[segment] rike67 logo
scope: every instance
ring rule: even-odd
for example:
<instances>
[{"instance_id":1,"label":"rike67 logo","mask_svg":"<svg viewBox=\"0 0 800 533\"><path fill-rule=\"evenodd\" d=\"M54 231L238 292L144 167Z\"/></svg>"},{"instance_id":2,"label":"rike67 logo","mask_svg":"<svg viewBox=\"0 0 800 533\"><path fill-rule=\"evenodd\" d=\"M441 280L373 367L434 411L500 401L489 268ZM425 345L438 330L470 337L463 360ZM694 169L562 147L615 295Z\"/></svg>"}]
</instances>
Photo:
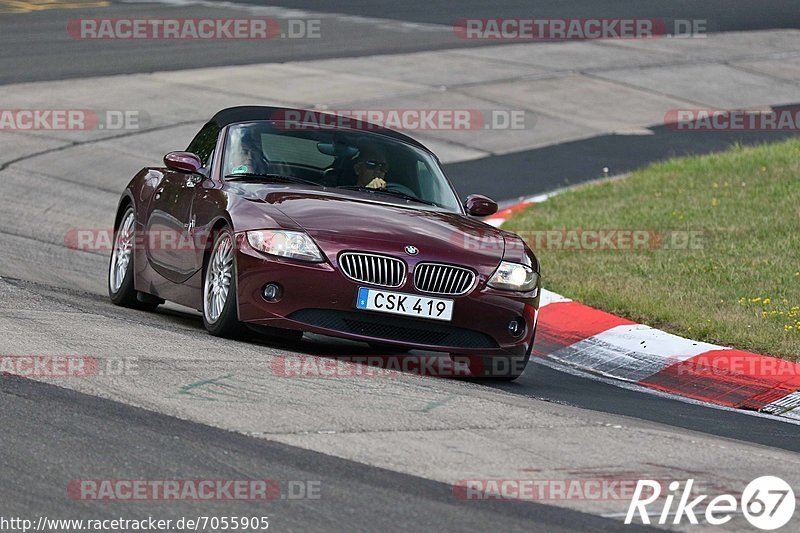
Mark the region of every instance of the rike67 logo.
<instances>
[{"instance_id":1,"label":"rike67 logo","mask_svg":"<svg viewBox=\"0 0 800 533\"><path fill-rule=\"evenodd\" d=\"M653 480L639 480L626 515L625 524L631 524L637 514L642 524L650 524L650 516L658 517L655 522L661 525L667 524L671 515L671 524L681 524L684 518L694 525L698 524L698 515L703 516L707 524L717 526L727 524L735 514L741 513L752 526L762 530L775 530L787 524L793 516L796 504L794 492L789 484L781 478L773 476L762 476L750 482L743 491L740 500L730 494L722 494L704 502L710 496L703 494L692 498L693 479L688 479L682 489L680 481L671 481L662 504L661 483ZM676 507L672 508L677 499Z\"/></svg>"}]
</instances>

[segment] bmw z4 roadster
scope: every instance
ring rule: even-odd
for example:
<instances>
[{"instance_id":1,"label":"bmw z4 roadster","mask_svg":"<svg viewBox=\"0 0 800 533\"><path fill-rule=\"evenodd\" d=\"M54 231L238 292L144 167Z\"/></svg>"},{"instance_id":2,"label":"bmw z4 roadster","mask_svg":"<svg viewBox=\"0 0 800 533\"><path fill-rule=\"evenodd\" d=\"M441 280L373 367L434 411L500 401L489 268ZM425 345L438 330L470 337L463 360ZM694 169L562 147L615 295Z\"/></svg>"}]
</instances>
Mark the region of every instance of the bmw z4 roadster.
<instances>
[{"instance_id":1,"label":"bmw z4 roadster","mask_svg":"<svg viewBox=\"0 0 800 533\"><path fill-rule=\"evenodd\" d=\"M540 268L537 258L519 236L482 223L479 218L495 213L497 204L484 196L470 195L462 203L435 155L419 142L399 132L337 115L291 109L253 106L223 109L204 125L185 151L166 154L163 167L143 168L123 190L116 215L108 281L109 295L114 304L150 310L167 300L201 311L206 329L214 336L236 336L246 324L300 337L304 331L392 347L398 350L422 349L481 359L484 377L509 380L520 376L530 356L535 332L540 289Z\"/></svg>"}]
</instances>

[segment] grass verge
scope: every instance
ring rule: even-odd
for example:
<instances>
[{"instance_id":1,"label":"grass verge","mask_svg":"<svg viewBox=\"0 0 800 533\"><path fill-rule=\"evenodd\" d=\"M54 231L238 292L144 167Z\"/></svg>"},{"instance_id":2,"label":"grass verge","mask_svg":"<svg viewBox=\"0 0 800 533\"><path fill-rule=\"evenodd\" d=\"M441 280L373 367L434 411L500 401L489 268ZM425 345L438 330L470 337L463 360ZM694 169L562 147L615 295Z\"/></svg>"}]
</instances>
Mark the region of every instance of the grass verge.
<instances>
[{"instance_id":1,"label":"grass verge","mask_svg":"<svg viewBox=\"0 0 800 533\"><path fill-rule=\"evenodd\" d=\"M735 146L718 154L672 159L643 168L624 178L589 184L564 192L509 219L503 228L520 233L537 253L542 265L543 286L591 306L680 335L797 361L800 354L800 140L794 139L785 142L748 147Z\"/></svg>"}]
</instances>

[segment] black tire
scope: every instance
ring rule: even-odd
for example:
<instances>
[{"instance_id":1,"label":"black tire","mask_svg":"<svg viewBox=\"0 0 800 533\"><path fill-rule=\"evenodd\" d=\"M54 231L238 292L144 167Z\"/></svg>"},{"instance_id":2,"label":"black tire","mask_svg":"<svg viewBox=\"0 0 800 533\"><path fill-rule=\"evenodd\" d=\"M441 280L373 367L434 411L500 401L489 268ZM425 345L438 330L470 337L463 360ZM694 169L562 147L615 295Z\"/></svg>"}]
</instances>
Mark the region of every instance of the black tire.
<instances>
[{"instance_id":1,"label":"black tire","mask_svg":"<svg viewBox=\"0 0 800 533\"><path fill-rule=\"evenodd\" d=\"M119 282L120 272L115 270L121 259L121 255L118 249L122 231L135 230L135 220L133 207L129 205L125 210L120 218L120 223L114 234L113 244L107 278L107 284L109 297L112 303L119 306L148 311L154 310L163 300L137 292L134 287L134 256L136 252L136 246L131 244L124 273ZM126 227L129 221L133 223L130 227Z\"/></svg>"},{"instance_id":2,"label":"black tire","mask_svg":"<svg viewBox=\"0 0 800 533\"><path fill-rule=\"evenodd\" d=\"M212 248L204 264L202 294L203 306L202 310L204 325L206 329L211 335L226 338L237 338L241 336L245 329L238 319L238 313L235 252L235 237L231 231L226 227L217 231ZM230 246L230 252L231 256L230 263L231 270L229 287L221 311L212 309L207 296L208 292L211 288L213 269L212 262L216 260L215 255L226 238Z\"/></svg>"}]
</instances>

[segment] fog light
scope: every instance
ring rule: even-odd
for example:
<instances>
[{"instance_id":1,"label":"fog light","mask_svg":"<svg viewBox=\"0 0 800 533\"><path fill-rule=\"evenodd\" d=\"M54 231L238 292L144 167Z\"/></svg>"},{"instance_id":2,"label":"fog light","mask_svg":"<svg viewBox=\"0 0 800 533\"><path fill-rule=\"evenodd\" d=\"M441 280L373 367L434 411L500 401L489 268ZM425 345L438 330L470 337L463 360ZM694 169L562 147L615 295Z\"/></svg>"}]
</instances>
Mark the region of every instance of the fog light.
<instances>
[{"instance_id":1,"label":"fog light","mask_svg":"<svg viewBox=\"0 0 800 533\"><path fill-rule=\"evenodd\" d=\"M263 289L263 295L264 299L270 302L275 302L279 300L282 295L282 291L281 286L275 283L270 283L265 285Z\"/></svg>"},{"instance_id":2,"label":"fog light","mask_svg":"<svg viewBox=\"0 0 800 533\"><path fill-rule=\"evenodd\" d=\"M520 316L510 321L508 328L509 333L513 336L516 337L522 334L525 328L524 320Z\"/></svg>"}]
</instances>

